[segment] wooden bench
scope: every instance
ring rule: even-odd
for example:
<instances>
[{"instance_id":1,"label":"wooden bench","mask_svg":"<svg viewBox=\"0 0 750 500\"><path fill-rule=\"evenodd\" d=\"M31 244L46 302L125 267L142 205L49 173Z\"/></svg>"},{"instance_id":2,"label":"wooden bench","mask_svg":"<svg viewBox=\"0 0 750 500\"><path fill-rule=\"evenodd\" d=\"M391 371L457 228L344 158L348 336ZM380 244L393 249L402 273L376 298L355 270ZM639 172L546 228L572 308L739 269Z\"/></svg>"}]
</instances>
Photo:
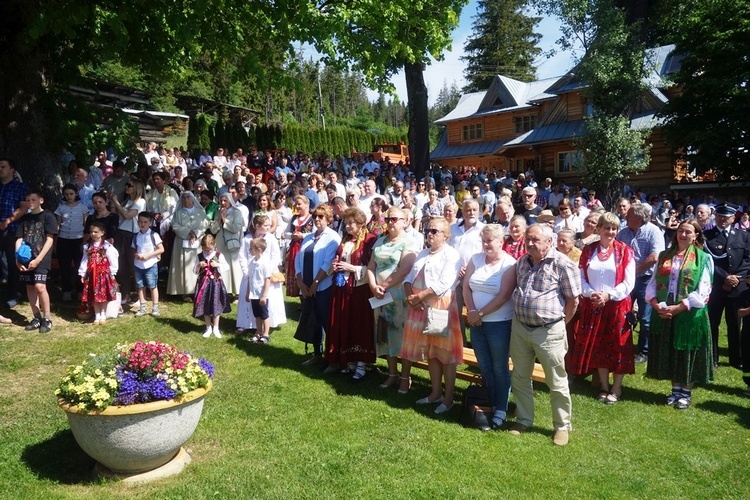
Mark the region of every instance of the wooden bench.
<instances>
[{"instance_id":1,"label":"wooden bench","mask_svg":"<svg viewBox=\"0 0 750 500\"><path fill-rule=\"evenodd\" d=\"M466 365L467 367L477 369L474 371L469 371L457 369L457 378L463 380L476 384L481 385L482 381L481 375L479 371L479 366L473 348L463 347L463 365L458 366ZM532 380L537 382L546 383L545 375L542 367L539 363L535 363L534 369L532 373ZM412 363L412 367L428 370L428 361L418 361ZM512 372L513 369L512 360L509 360L509 367Z\"/></svg>"}]
</instances>

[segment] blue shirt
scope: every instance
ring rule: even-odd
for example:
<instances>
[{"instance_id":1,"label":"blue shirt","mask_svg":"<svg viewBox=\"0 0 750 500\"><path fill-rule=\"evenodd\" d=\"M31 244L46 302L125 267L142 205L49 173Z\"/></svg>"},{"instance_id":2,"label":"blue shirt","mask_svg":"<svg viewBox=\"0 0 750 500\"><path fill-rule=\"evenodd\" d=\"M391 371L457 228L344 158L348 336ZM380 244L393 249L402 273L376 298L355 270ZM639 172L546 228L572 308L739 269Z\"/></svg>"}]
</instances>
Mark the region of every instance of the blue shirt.
<instances>
[{"instance_id":1,"label":"blue shirt","mask_svg":"<svg viewBox=\"0 0 750 500\"><path fill-rule=\"evenodd\" d=\"M645 258L654 253L658 254L665 250L665 243L663 234L659 228L650 221L635 231L626 226L618 234L616 239L628 245L633 249L636 265L639 265ZM645 276L650 276L653 272L653 265L652 267L638 274L638 277Z\"/></svg>"},{"instance_id":2,"label":"blue shirt","mask_svg":"<svg viewBox=\"0 0 750 500\"><path fill-rule=\"evenodd\" d=\"M6 184L0 183L0 220L4 220L11 216L15 210L19 209L19 203L25 201L26 194L28 190L27 186L16 179L13 179ZM16 223L14 222L7 227L8 234L15 234Z\"/></svg>"}]
</instances>

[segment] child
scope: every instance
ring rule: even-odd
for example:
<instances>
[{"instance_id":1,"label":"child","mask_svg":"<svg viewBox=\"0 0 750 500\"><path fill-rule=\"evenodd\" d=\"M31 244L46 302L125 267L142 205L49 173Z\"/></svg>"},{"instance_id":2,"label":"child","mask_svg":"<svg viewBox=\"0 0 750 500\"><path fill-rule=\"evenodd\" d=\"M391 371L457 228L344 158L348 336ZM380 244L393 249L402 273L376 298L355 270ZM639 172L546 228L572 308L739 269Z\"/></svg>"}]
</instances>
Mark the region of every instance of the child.
<instances>
[{"instance_id":1,"label":"child","mask_svg":"<svg viewBox=\"0 0 750 500\"><path fill-rule=\"evenodd\" d=\"M139 232L135 234L131 245L135 252L134 266L135 278L140 306L139 310L135 315L139 317L147 315L146 306L145 289L150 288L153 305L151 314L156 317L160 316L159 305L159 294L157 286L158 280L158 267L159 255L164 252L164 247L159 234L154 232L150 229L153 221L151 213L144 211L138 214L138 222Z\"/></svg>"},{"instance_id":2,"label":"child","mask_svg":"<svg viewBox=\"0 0 750 500\"><path fill-rule=\"evenodd\" d=\"M223 256L215 250L215 238L211 235L206 233L201 240L202 251L197 257L194 271L198 276L194 301L194 308L193 315L197 318L204 317L206 326L203 338L209 338L212 334L218 338L222 337L219 328L220 315L231 311L224 282L221 273L229 271L229 266Z\"/></svg>"},{"instance_id":3,"label":"child","mask_svg":"<svg viewBox=\"0 0 750 500\"><path fill-rule=\"evenodd\" d=\"M255 320L256 328L256 334L250 341L267 345L270 339L268 335L268 322L269 314L267 300L270 284L270 279L274 269L269 259L264 253L267 246L266 241L261 237L250 240L250 250L251 258L248 262L248 271L247 275L248 285L245 300L250 303Z\"/></svg>"},{"instance_id":4,"label":"child","mask_svg":"<svg viewBox=\"0 0 750 500\"><path fill-rule=\"evenodd\" d=\"M51 250L54 242L54 237L57 233L57 221L54 215L42 208L44 200L40 193L34 190L29 190L26 195L28 211L18 222L15 235L16 239L15 248L17 252L24 242L31 248L31 259L27 264L16 260L16 264L20 272L19 282L26 285L27 294L34 317L25 328L26 332L38 329L42 333L48 333L52 328L49 296L46 285L47 278L51 267L52 254Z\"/></svg>"},{"instance_id":5,"label":"child","mask_svg":"<svg viewBox=\"0 0 750 500\"><path fill-rule=\"evenodd\" d=\"M72 301L72 293L76 291L77 286L74 282L74 271L80 264L82 257L82 246L85 222L89 214L89 210L80 200L78 196L78 189L75 184L66 184L63 188L64 203L60 204L54 213L57 218L58 230L58 236L56 242L56 252L60 270L63 295L63 301Z\"/></svg>"},{"instance_id":6,"label":"child","mask_svg":"<svg viewBox=\"0 0 750 500\"><path fill-rule=\"evenodd\" d=\"M95 325L106 323L106 311L107 303L116 299L117 294L115 276L118 270L119 262L119 254L113 245L105 240L106 232L106 225L102 222L97 220L92 223L89 230L90 242L83 246L83 257L78 272L83 286L82 303L93 303Z\"/></svg>"}]
</instances>

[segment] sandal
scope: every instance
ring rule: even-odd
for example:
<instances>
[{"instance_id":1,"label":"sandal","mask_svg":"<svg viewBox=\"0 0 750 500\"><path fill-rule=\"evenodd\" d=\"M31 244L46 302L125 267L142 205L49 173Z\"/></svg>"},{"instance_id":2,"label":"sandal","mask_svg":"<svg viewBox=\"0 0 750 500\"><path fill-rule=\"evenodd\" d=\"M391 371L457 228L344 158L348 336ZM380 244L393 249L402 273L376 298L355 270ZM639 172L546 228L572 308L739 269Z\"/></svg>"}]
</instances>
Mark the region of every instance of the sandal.
<instances>
[{"instance_id":1,"label":"sandal","mask_svg":"<svg viewBox=\"0 0 750 500\"><path fill-rule=\"evenodd\" d=\"M412 381L411 377L403 377L399 376L401 386L400 386L398 390L398 394L407 394L409 391L412 385ZM404 381L408 381L408 383L405 390L400 387L404 385Z\"/></svg>"},{"instance_id":2,"label":"sandal","mask_svg":"<svg viewBox=\"0 0 750 500\"><path fill-rule=\"evenodd\" d=\"M248 341L251 343L259 343L261 338L261 335L256 333L256 334L248 338Z\"/></svg>"},{"instance_id":3,"label":"sandal","mask_svg":"<svg viewBox=\"0 0 750 500\"><path fill-rule=\"evenodd\" d=\"M356 381L360 381L361 380L365 377L366 373L365 365L357 365L355 372L352 378Z\"/></svg>"},{"instance_id":4,"label":"sandal","mask_svg":"<svg viewBox=\"0 0 750 500\"><path fill-rule=\"evenodd\" d=\"M622 395L618 395L612 392L609 392L604 401L605 404L609 405L613 405L621 401L622 397Z\"/></svg>"},{"instance_id":5,"label":"sandal","mask_svg":"<svg viewBox=\"0 0 750 500\"><path fill-rule=\"evenodd\" d=\"M605 403L607 400L610 393L607 391L601 390L596 397L596 400L599 402Z\"/></svg>"},{"instance_id":6,"label":"sandal","mask_svg":"<svg viewBox=\"0 0 750 500\"><path fill-rule=\"evenodd\" d=\"M354 363L349 363L339 372L342 374L354 374L356 370L356 364Z\"/></svg>"},{"instance_id":7,"label":"sandal","mask_svg":"<svg viewBox=\"0 0 750 500\"><path fill-rule=\"evenodd\" d=\"M396 372L396 374L389 374L387 379L383 383L379 385L379 388L384 389L386 389L393 385L398 381L399 376Z\"/></svg>"},{"instance_id":8,"label":"sandal","mask_svg":"<svg viewBox=\"0 0 750 500\"><path fill-rule=\"evenodd\" d=\"M257 338L257 343L262 344L268 344L270 340L270 337L265 335L262 335Z\"/></svg>"}]
</instances>

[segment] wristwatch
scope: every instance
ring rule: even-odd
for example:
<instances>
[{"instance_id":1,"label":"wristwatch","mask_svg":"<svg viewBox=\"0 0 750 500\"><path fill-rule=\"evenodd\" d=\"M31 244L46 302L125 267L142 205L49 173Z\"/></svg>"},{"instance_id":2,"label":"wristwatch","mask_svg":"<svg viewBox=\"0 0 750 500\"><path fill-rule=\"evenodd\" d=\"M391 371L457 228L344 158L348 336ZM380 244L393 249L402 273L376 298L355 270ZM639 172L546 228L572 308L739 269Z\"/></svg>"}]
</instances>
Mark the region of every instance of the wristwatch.
<instances>
[{"instance_id":1,"label":"wristwatch","mask_svg":"<svg viewBox=\"0 0 750 500\"><path fill-rule=\"evenodd\" d=\"M478 312L479 317L481 318L485 315L484 314L480 309Z\"/></svg>"},{"instance_id":2,"label":"wristwatch","mask_svg":"<svg viewBox=\"0 0 750 500\"><path fill-rule=\"evenodd\" d=\"M320 280L319 279L315 279L314 282L315 284L319 284L320 282Z\"/></svg>"}]
</instances>

